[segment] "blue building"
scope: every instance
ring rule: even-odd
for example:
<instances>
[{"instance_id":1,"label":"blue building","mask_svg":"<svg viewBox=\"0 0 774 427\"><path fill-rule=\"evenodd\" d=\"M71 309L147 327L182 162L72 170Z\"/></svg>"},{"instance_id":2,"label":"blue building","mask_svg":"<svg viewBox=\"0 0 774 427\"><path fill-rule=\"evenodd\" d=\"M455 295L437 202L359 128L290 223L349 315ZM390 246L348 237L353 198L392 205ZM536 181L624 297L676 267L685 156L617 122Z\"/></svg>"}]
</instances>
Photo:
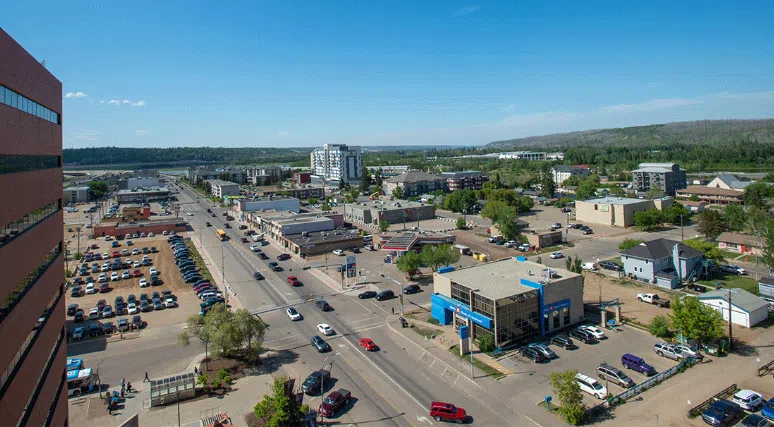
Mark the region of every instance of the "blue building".
<instances>
[{"instance_id":1,"label":"blue building","mask_svg":"<svg viewBox=\"0 0 774 427\"><path fill-rule=\"evenodd\" d=\"M485 334L494 335L496 346L505 346L546 336L578 323L583 319L583 276L563 269L550 269L543 265L528 261L522 256L468 267L445 273L434 273L434 293L431 297L432 317L444 325L452 324L456 327L468 326L474 340Z\"/></svg>"}]
</instances>

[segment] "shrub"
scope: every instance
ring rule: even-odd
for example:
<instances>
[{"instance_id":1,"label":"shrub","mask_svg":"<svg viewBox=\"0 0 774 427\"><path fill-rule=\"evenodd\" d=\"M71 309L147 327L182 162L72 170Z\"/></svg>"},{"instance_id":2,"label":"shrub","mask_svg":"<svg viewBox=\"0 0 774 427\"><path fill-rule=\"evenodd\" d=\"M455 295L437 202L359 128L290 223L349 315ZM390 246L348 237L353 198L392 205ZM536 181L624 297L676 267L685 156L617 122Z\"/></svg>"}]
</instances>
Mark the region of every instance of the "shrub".
<instances>
[{"instance_id":1,"label":"shrub","mask_svg":"<svg viewBox=\"0 0 774 427\"><path fill-rule=\"evenodd\" d=\"M224 385L228 385L232 383L232 380L229 373L225 368L221 368L218 372L217 375L217 379L223 383Z\"/></svg>"},{"instance_id":2,"label":"shrub","mask_svg":"<svg viewBox=\"0 0 774 427\"><path fill-rule=\"evenodd\" d=\"M668 317L664 315L659 315L654 317L649 327L649 332L653 335L660 338L669 338L673 335L671 330L669 329L670 325L670 321Z\"/></svg>"},{"instance_id":3,"label":"shrub","mask_svg":"<svg viewBox=\"0 0 774 427\"><path fill-rule=\"evenodd\" d=\"M619 250L625 250L631 248L640 244L644 242L643 240L637 239L625 238L619 245Z\"/></svg>"},{"instance_id":4,"label":"shrub","mask_svg":"<svg viewBox=\"0 0 774 427\"><path fill-rule=\"evenodd\" d=\"M479 347L482 352L487 353L491 352L496 348L495 343L493 335L489 334L485 334L480 338L478 340Z\"/></svg>"}]
</instances>

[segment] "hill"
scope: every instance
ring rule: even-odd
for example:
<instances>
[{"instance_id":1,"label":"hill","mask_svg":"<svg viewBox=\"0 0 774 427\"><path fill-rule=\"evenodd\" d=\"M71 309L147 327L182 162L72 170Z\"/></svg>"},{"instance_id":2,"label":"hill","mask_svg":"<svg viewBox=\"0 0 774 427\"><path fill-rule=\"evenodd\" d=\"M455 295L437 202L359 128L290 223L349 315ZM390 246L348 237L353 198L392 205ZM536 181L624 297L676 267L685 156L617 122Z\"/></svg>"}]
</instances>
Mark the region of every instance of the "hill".
<instances>
[{"instance_id":1,"label":"hill","mask_svg":"<svg viewBox=\"0 0 774 427\"><path fill-rule=\"evenodd\" d=\"M661 146L667 144L705 144L712 145L731 141L769 144L774 143L774 119L763 119L759 120L713 120L686 122L678 122L634 127L588 130L491 142L483 147L487 149L512 148L565 148L573 146L629 146L633 147L652 146Z\"/></svg>"}]
</instances>

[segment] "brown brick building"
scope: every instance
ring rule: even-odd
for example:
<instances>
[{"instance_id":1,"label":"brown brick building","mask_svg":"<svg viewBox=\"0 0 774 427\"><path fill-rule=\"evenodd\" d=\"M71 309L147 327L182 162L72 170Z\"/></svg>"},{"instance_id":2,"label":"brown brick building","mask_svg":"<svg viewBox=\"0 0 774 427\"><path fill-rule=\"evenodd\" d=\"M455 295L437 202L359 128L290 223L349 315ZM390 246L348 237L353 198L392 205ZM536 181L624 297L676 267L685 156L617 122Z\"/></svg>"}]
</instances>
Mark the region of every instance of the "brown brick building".
<instances>
[{"instance_id":1,"label":"brown brick building","mask_svg":"<svg viewBox=\"0 0 774 427\"><path fill-rule=\"evenodd\" d=\"M3 425L68 426L67 385L65 378L66 356L66 340L63 275L64 265L62 196L62 84L52 74L5 32L0 28L0 144L0 269L3 273L0 290L0 410Z\"/></svg>"}]
</instances>

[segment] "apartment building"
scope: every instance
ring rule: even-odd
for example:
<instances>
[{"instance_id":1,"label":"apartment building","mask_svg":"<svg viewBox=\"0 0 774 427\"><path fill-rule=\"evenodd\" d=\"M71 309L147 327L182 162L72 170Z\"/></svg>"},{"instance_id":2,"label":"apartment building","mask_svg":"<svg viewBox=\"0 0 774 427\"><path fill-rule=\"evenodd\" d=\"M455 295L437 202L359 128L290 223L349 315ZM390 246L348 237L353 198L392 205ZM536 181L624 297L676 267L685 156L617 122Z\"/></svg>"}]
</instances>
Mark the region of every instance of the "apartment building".
<instances>
[{"instance_id":1,"label":"apartment building","mask_svg":"<svg viewBox=\"0 0 774 427\"><path fill-rule=\"evenodd\" d=\"M239 184L233 182L218 180L207 180L206 183L209 190L212 195L217 198L222 198L226 196L239 196L240 192L239 188Z\"/></svg>"},{"instance_id":2,"label":"apartment building","mask_svg":"<svg viewBox=\"0 0 774 427\"><path fill-rule=\"evenodd\" d=\"M0 269L3 273L0 289L0 410L3 425L68 426L67 384L65 379L66 361L66 344L64 283L62 151L62 83L7 33L0 28L0 142L0 230Z\"/></svg>"},{"instance_id":3,"label":"apartment building","mask_svg":"<svg viewBox=\"0 0 774 427\"><path fill-rule=\"evenodd\" d=\"M264 167L253 167L245 169L246 177L247 182L253 185L267 185L279 183L282 179L283 169L279 166L266 166Z\"/></svg>"},{"instance_id":4,"label":"apartment building","mask_svg":"<svg viewBox=\"0 0 774 427\"><path fill-rule=\"evenodd\" d=\"M447 180L448 191L452 191L464 189L481 190L484 183L489 181L489 178L488 174L477 171L462 171L458 172L444 172L439 175Z\"/></svg>"},{"instance_id":5,"label":"apartment building","mask_svg":"<svg viewBox=\"0 0 774 427\"><path fill-rule=\"evenodd\" d=\"M676 195L677 190L687 188L686 171L680 168L679 164L673 163L641 163L638 169L632 171L632 189L637 192L646 192L652 189L660 189L667 195L672 196Z\"/></svg>"},{"instance_id":6,"label":"apartment building","mask_svg":"<svg viewBox=\"0 0 774 427\"><path fill-rule=\"evenodd\" d=\"M325 144L322 148L316 149L310 154L312 173L321 180L330 185L337 185L340 180L351 183L360 181L362 174L361 146L350 146L342 144Z\"/></svg>"},{"instance_id":7,"label":"apartment building","mask_svg":"<svg viewBox=\"0 0 774 427\"><path fill-rule=\"evenodd\" d=\"M384 194L391 194L397 187L401 187L405 197L413 197L428 193L432 193L439 190L444 192L448 190L448 184L446 179L440 176L430 174L417 170L410 170L406 172L383 181L383 190Z\"/></svg>"},{"instance_id":8,"label":"apartment building","mask_svg":"<svg viewBox=\"0 0 774 427\"><path fill-rule=\"evenodd\" d=\"M63 194L63 203L67 204L72 203L79 203L88 201L90 188L82 185L81 187L69 187L64 189Z\"/></svg>"},{"instance_id":9,"label":"apartment building","mask_svg":"<svg viewBox=\"0 0 774 427\"><path fill-rule=\"evenodd\" d=\"M575 166L565 165L559 165L552 168L552 172L553 180L556 185L561 186L564 182L564 181L573 176L582 176L584 177L589 175L588 168L584 168Z\"/></svg>"}]
</instances>

